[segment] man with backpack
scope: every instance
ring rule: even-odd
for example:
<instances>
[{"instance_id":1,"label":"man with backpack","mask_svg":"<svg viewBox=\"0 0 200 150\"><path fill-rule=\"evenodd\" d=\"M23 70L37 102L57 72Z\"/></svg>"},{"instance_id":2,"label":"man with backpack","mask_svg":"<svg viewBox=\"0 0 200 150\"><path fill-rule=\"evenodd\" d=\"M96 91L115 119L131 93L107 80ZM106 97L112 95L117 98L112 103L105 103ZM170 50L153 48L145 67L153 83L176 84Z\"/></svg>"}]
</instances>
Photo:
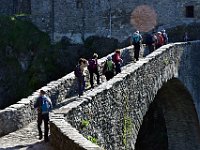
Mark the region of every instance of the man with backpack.
<instances>
[{"instance_id":1,"label":"man with backpack","mask_svg":"<svg viewBox=\"0 0 200 150\"><path fill-rule=\"evenodd\" d=\"M114 77L114 71L115 65L113 61L112 62L112 57L110 56L109 55L104 65L103 69L103 73L105 76L107 81Z\"/></svg>"},{"instance_id":2,"label":"man with backpack","mask_svg":"<svg viewBox=\"0 0 200 150\"><path fill-rule=\"evenodd\" d=\"M86 59L82 58L80 58L78 64L78 66L77 64L74 70L74 74L77 80L78 84L78 90L79 98L82 94L83 96L83 92L85 89L85 74L84 70L88 65L88 61Z\"/></svg>"},{"instance_id":3,"label":"man with backpack","mask_svg":"<svg viewBox=\"0 0 200 150\"><path fill-rule=\"evenodd\" d=\"M155 46L154 46L156 41L155 37L153 33L151 34L152 33L148 33L146 36L146 38L145 43L148 48L149 54L153 52L155 50Z\"/></svg>"},{"instance_id":4,"label":"man with backpack","mask_svg":"<svg viewBox=\"0 0 200 150\"><path fill-rule=\"evenodd\" d=\"M139 32L140 31L136 31L133 35L130 42L132 46L133 44L134 46L134 57L136 60L137 62L139 59L140 45L142 41L142 37Z\"/></svg>"},{"instance_id":5,"label":"man with backpack","mask_svg":"<svg viewBox=\"0 0 200 150\"><path fill-rule=\"evenodd\" d=\"M97 77L97 84L100 84L100 77L98 67L98 56L95 52L93 55L93 58L89 59L88 62L88 69L90 77L90 82L91 88L94 88L94 82L93 79L95 73Z\"/></svg>"},{"instance_id":6,"label":"man with backpack","mask_svg":"<svg viewBox=\"0 0 200 150\"><path fill-rule=\"evenodd\" d=\"M52 107L52 103L50 98L47 95L46 97L46 92L42 90L40 90L40 93L34 105L34 108L37 108L38 113L37 124L38 129L39 133L39 137L40 141L43 137L43 136L41 128L42 121L44 121L44 141L47 142L49 141L48 137L49 127L49 111L50 111Z\"/></svg>"}]
</instances>

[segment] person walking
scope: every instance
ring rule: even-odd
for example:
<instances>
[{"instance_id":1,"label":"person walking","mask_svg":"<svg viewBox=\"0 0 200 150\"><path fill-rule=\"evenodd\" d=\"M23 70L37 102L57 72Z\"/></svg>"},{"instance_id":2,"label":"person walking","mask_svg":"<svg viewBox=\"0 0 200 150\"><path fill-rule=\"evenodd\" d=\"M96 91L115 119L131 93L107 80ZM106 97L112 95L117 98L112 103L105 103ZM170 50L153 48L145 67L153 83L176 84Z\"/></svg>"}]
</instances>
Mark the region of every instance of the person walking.
<instances>
[{"instance_id":1,"label":"person walking","mask_svg":"<svg viewBox=\"0 0 200 150\"><path fill-rule=\"evenodd\" d=\"M156 48L157 49L164 45L164 39L161 32L157 32L156 37L157 35L157 39Z\"/></svg>"},{"instance_id":2,"label":"person walking","mask_svg":"<svg viewBox=\"0 0 200 150\"><path fill-rule=\"evenodd\" d=\"M162 30L161 31L164 41L164 44L162 45L168 44L168 36L165 30L164 29Z\"/></svg>"},{"instance_id":3,"label":"person walking","mask_svg":"<svg viewBox=\"0 0 200 150\"><path fill-rule=\"evenodd\" d=\"M94 88L94 80L93 77L94 79L94 74L96 74L97 80L97 84L100 84L100 78L98 66L98 54L94 53L92 58L88 60L88 69L90 77L90 82L91 88Z\"/></svg>"},{"instance_id":4,"label":"person walking","mask_svg":"<svg viewBox=\"0 0 200 150\"><path fill-rule=\"evenodd\" d=\"M49 112L52 108L52 104L51 99L47 96L45 91L41 90L40 91L38 98L37 97L36 101L34 105L34 108L37 108L38 113L37 120L37 124L39 135L39 137L40 141L43 137L43 134L41 128L42 120L44 123L44 141L47 142L49 141L48 137L49 129Z\"/></svg>"},{"instance_id":5,"label":"person walking","mask_svg":"<svg viewBox=\"0 0 200 150\"><path fill-rule=\"evenodd\" d=\"M123 61L120 55L120 51L121 50L117 49L116 48L115 53L112 57L112 60L115 64L115 72L116 74L121 73L121 66Z\"/></svg>"},{"instance_id":6,"label":"person walking","mask_svg":"<svg viewBox=\"0 0 200 150\"><path fill-rule=\"evenodd\" d=\"M114 71L115 65L113 61L112 62L112 57L110 56L108 56L103 68L103 73L105 76L107 81L114 77Z\"/></svg>"},{"instance_id":7,"label":"person walking","mask_svg":"<svg viewBox=\"0 0 200 150\"><path fill-rule=\"evenodd\" d=\"M84 70L88 65L88 63L86 59L82 58L80 58L78 64L79 65L76 65L74 72L76 78L78 83L78 92L80 98L81 94L82 96L85 89L85 74Z\"/></svg>"},{"instance_id":8,"label":"person walking","mask_svg":"<svg viewBox=\"0 0 200 150\"><path fill-rule=\"evenodd\" d=\"M152 53L155 49L155 45L154 47L156 39L154 38L154 34L152 33L153 34L149 33L146 35L145 42L145 43L148 49L148 54ZM146 55L145 54L145 56L146 56Z\"/></svg>"},{"instance_id":9,"label":"person walking","mask_svg":"<svg viewBox=\"0 0 200 150\"><path fill-rule=\"evenodd\" d=\"M186 42L189 40L188 32L185 32L184 35L183 39L185 43Z\"/></svg>"},{"instance_id":10,"label":"person walking","mask_svg":"<svg viewBox=\"0 0 200 150\"><path fill-rule=\"evenodd\" d=\"M140 31L136 31L133 35L130 42L132 46L133 44L134 46L134 57L137 62L139 59L140 46L142 41L142 37L139 32Z\"/></svg>"}]
</instances>

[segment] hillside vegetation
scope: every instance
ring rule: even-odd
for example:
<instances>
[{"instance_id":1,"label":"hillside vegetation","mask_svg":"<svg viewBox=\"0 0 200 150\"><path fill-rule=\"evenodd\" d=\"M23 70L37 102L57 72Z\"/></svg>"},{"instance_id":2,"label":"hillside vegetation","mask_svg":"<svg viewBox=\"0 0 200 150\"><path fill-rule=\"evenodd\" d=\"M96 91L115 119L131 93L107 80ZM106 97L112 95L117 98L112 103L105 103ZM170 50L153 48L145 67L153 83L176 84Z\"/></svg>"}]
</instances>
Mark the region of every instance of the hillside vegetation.
<instances>
[{"instance_id":1,"label":"hillside vegetation","mask_svg":"<svg viewBox=\"0 0 200 150\"><path fill-rule=\"evenodd\" d=\"M31 95L31 93L43 86L49 82L57 79L72 71L74 68L80 56L81 57L90 58L94 52L98 53L100 57L104 56L111 52L113 52L116 47L117 49L118 41L115 39L107 39L99 37L90 37L84 41L85 45L76 45L70 44L70 39L64 38L59 42L52 46L48 34L40 31L31 22L22 20L17 17L13 16L10 17L0 16L0 95L1 93L0 102L0 110L16 102L22 98Z\"/></svg>"}]
</instances>

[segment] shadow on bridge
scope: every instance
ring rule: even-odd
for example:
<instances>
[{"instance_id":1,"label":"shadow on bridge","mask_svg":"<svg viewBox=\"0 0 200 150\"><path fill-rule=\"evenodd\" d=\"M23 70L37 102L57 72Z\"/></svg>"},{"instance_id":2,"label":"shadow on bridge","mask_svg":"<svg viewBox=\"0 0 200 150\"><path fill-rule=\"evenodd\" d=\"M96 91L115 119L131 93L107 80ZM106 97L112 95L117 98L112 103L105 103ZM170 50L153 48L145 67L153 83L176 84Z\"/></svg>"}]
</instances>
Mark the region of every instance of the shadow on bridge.
<instances>
[{"instance_id":1,"label":"shadow on bridge","mask_svg":"<svg viewBox=\"0 0 200 150\"><path fill-rule=\"evenodd\" d=\"M24 144L13 146L14 147L0 148L2 150L18 150L22 149L27 150L53 150L49 143L41 142L38 142L30 144L26 144L22 145Z\"/></svg>"}]
</instances>

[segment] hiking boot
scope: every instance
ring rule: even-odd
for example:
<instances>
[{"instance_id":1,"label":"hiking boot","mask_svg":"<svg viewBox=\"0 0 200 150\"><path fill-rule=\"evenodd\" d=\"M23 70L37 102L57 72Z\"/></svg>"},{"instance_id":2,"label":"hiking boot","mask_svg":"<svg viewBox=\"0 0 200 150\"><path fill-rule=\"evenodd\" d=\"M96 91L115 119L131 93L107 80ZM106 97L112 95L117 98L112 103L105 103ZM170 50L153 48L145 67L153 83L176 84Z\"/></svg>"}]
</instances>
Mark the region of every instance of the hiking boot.
<instances>
[{"instance_id":1,"label":"hiking boot","mask_svg":"<svg viewBox=\"0 0 200 150\"><path fill-rule=\"evenodd\" d=\"M39 140L40 140L44 137L42 135L39 135Z\"/></svg>"}]
</instances>

